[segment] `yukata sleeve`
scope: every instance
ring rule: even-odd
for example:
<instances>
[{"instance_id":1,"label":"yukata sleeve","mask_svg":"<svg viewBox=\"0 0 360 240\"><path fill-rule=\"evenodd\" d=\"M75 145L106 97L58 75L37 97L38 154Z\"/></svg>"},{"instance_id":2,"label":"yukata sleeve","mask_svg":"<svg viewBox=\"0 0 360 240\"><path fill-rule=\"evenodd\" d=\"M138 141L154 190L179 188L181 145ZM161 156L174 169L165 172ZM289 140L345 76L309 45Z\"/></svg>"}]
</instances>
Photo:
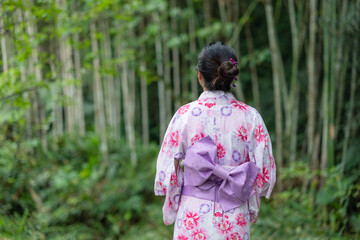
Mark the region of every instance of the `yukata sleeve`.
<instances>
[{"instance_id":1,"label":"yukata sleeve","mask_svg":"<svg viewBox=\"0 0 360 240\"><path fill-rule=\"evenodd\" d=\"M157 159L157 164L155 182L154 190L156 195L160 196L165 195L165 200L162 211L163 211L163 219L165 224L170 225L175 221L180 202L183 182L183 173L179 163L178 168L175 171L174 160L180 161L184 159L187 147L186 142L186 130L185 115L180 109L175 114L170 122L164 137L161 149Z\"/></svg>"},{"instance_id":2,"label":"yukata sleeve","mask_svg":"<svg viewBox=\"0 0 360 240\"><path fill-rule=\"evenodd\" d=\"M262 118L258 112L257 114L254 123L251 139L251 143L249 149L249 156L251 161L255 163L261 169L258 174L255 181L254 188L256 193L252 195L248 202L250 216L250 220L253 224L256 222L259 214L260 206L260 197L264 196L269 199L276 181L276 169L275 162L273 157L271 140L267 129Z\"/></svg>"}]
</instances>

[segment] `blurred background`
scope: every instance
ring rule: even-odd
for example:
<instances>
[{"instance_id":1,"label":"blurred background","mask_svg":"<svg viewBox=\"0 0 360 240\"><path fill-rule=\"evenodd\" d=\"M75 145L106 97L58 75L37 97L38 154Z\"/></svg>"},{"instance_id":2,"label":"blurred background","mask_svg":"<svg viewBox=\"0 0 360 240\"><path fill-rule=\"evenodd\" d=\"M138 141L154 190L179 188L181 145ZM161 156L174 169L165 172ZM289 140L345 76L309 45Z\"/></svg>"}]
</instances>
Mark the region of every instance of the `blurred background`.
<instances>
[{"instance_id":1,"label":"blurred background","mask_svg":"<svg viewBox=\"0 0 360 240\"><path fill-rule=\"evenodd\" d=\"M201 91L196 75L197 55L206 44L219 40L233 47L239 56L240 77L232 91L237 98L256 108L262 115L271 135L278 172L277 188L269 200L263 200L259 219L252 227L252 239L360 239L360 233L360 75L359 66L360 0L147 0L1 0L0 8L0 239L172 239L172 227L163 225L161 210L163 199L153 194L156 159L164 132L173 114L181 105L197 99Z\"/></svg>"}]
</instances>

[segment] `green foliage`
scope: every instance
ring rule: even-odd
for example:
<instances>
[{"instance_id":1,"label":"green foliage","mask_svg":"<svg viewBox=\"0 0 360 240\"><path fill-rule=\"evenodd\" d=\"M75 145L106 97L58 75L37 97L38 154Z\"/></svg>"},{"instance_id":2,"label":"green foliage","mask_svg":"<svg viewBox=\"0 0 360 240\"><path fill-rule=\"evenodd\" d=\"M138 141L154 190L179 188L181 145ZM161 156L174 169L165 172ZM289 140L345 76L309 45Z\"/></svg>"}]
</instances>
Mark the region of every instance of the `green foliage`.
<instances>
[{"instance_id":1,"label":"green foliage","mask_svg":"<svg viewBox=\"0 0 360 240\"><path fill-rule=\"evenodd\" d=\"M262 107L269 129L274 129L274 110L272 98L271 57L266 31L265 11L262 4L257 4L249 19L254 39L254 53L250 55L247 48L244 31L234 35L235 25L245 23L246 17L221 23L216 0L211 3L209 23L205 25L203 1L176 1L177 8L169 8L169 1L77 0L67 1L60 7L57 1L41 0L35 1L3 0L1 16L4 24L1 30L7 41L8 70L4 72L1 57L0 90L0 239L171 239L173 227L163 225L161 209L163 199L153 197L153 180L155 173L155 162L159 147L153 144L146 150L139 142L137 146L138 166L131 165L128 144L123 140L117 145L110 145L108 161L104 161L99 151L101 139L92 132L94 111L92 86L93 58L100 55L101 68L99 72L105 83L105 77L111 75L119 79L121 72L113 66L129 60L129 67L136 69L136 87L143 75L148 83L150 122L150 139L158 139L158 115L156 82L159 78L156 72L155 37L161 36L163 47L178 47L180 51L182 82L196 78L195 66L196 54L189 49L190 40L195 39L197 51L209 41L220 40L227 43L230 36L239 40L241 79L246 101L252 104L250 67L256 66L259 79ZM345 156L344 171L336 164L342 161L340 157L343 144L344 121L342 111L335 150L337 157L332 168L322 172L311 170L305 154L301 151L301 159L282 170L278 178L283 180L284 191L274 194L270 200L263 200L259 221L251 227L253 239L360 239L360 152L358 135L360 123L359 97L356 96L348 150ZM48 140L48 150L43 148L39 129L45 129L49 140L54 130L54 103L63 106L72 104L72 99L64 97L61 93L67 86L81 86L82 83L87 131L84 137L65 135L56 141ZM291 34L288 16L285 12L286 4L276 0L275 18L286 75L291 76ZM67 36L71 47L80 53L82 79L62 79L62 68L57 45ZM100 48L98 52L91 52L89 25L92 21L99 25L106 20L110 29L111 50L120 43L121 53L112 53L112 60L103 60L104 50ZM345 18L345 47L349 48L359 34L359 12L354 1L349 1L349 14ZM299 65L300 99L305 103L307 92L307 32L305 28L304 45ZM306 111L305 104L300 104L299 121L299 143L305 138ZM38 111L34 106L35 95L44 109L45 120L42 126L35 125ZM29 63L37 46L39 51L35 65L40 67L43 79L37 79ZM317 40L322 44L322 19L319 15ZM194 17L195 33L189 34L188 23L190 17ZM140 129L139 106L137 103L135 128ZM104 37L100 26L95 36L100 43ZM33 37L28 32L29 23L37 28ZM190 91L183 90L182 101L190 99ZM177 32L169 22L171 17L175 17L177 22ZM319 90L322 86L321 76L323 72L319 70ZM73 32L80 36L77 42L72 37ZM140 60L145 60L146 68L141 68ZM349 100L345 97L343 106L349 106ZM317 67L322 64L320 47L319 60ZM319 107L319 121L324 114ZM26 122L26 113L30 113L30 121ZM143 33L139 25L143 20L144 26ZM158 19L154 20L154 13L158 13ZM162 26L163 21L169 23L166 27ZM276 144L275 134L271 135ZM317 128L322 129L320 121Z\"/></svg>"},{"instance_id":2,"label":"green foliage","mask_svg":"<svg viewBox=\"0 0 360 240\"><path fill-rule=\"evenodd\" d=\"M26 159L14 161L14 153L19 151L16 146L17 144L6 140L0 153L1 175L1 191L0 196L1 214L0 223L8 228L1 227L1 233L9 237L27 236L35 231L48 239L57 239L65 232L73 232L67 237L76 237L76 239L87 239L91 236L100 239L108 238L115 239L129 230L130 226L146 218L147 214L153 214L150 205L154 204L153 187L153 179L155 172L155 162L158 149L156 145L151 145L147 150L138 145L139 164L134 168L129 162L129 152L124 142L120 146L112 146L110 157L106 165L101 161L98 149L99 139L95 136L89 134L83 138L64 137L60 142L58 150L43 154L36 159ZM42 208L36 210L36 201L30 189L33 189L40 199Z\"/></svg>"}]
</instances>

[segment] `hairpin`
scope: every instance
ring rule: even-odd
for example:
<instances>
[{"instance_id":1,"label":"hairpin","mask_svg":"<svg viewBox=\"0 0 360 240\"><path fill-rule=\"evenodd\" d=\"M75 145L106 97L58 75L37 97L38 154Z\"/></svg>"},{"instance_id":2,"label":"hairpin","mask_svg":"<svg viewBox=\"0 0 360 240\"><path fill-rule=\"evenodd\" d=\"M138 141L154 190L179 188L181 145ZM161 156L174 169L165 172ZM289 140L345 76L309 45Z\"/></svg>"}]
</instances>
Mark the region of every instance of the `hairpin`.
<instances>
[{"instance_id":1,"label":"hairpin","mask_svg":"<svg viewBox=\"0 0 360 240\"><path fill-rule=\"evenodd\" d=\"M237 62L232 58L230 58L229 63L230 63L234 66L238 65L237 64Z\"/></svg>"}]
</instances>

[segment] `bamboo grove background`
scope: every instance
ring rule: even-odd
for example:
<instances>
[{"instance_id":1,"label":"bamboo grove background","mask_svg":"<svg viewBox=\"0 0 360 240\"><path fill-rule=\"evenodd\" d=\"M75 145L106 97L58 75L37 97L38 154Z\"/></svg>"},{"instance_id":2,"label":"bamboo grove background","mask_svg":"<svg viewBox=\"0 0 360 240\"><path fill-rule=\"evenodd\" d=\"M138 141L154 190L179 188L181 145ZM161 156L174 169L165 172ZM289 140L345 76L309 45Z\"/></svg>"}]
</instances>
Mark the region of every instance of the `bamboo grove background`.
<instances>
[{"instance_id":1,"label":"bamboo grove background","mask_svg":"<svg viewBox=\"0 0 360 240\"><path fill-rule=\"evenodd\" d=\"M360 0L188 0L184 1L168 0L68 0L1 0L0 5L0 54L0 235L2 239L138 239L171 239L171 227L164 227L161 218L161 199L154 198L152 191L156 157L167 125L174 112L182 105L197 98L201 92L196 76L197 55L207 43L219 40L233 47L239 56L240 77L233 91L237 98L258 109L263 116L272 137L278 172L277 188L270 201L264 200L258 222L252 226L253 239L354 239L360 237L360 129L359 68Z\"/></svg>"}]
</instances>

